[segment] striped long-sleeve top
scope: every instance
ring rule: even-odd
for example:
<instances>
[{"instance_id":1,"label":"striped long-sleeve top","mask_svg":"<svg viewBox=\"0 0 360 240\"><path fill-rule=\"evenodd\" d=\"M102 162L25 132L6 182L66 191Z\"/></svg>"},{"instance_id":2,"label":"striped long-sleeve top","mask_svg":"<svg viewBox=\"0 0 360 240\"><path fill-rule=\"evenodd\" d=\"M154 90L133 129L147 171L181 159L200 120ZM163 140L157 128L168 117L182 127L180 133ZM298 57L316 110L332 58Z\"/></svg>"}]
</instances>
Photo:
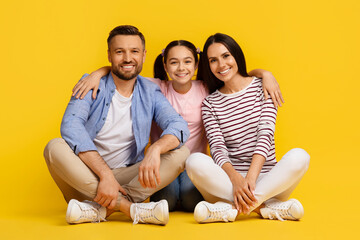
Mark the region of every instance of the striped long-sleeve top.
<instances>
[{"instance_id":1,"label":"striped long-sleeve top","mask_svg":"<svg viewBox=\"0 0 360 240\"><path fill-rule=\"evenodd\" d=\"M236 171L246 173L249 169L252 159L253 154L259 154L265 157L266 160L262 168L261 173L269 172L276 163L274 138L275 124L277 113L277 109L275 108L271 99L264 101L264 96L261 79L255 77L250 84L244 89L239 92L232 94L224 94L217 91L206 97L202 104L202 117L210 147L211 154L216 164L220 166L229 161Z\"/></svg>"}]
</instances>

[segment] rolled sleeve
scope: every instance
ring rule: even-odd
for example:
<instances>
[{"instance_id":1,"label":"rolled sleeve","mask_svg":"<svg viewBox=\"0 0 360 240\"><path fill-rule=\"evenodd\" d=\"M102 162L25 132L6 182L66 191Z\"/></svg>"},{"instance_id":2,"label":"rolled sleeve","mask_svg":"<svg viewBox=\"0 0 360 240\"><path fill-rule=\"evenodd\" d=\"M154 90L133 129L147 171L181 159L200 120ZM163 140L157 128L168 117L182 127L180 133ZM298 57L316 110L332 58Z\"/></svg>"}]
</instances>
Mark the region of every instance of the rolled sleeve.
<instances>
[{"instance_id":1,"label":"rolled sleeve","mask_svg":"<svg viewBox=\"0 0 360 240\"><path fill-rule=\"evenodd\" d=\"M89 151L97 149L92 140L88 132L85 127L85 125L89 117L90 109L92 103L91 92L89 92L84 99L77 99L74 97L72 97L67 107L61 123L61 134L63 139L67 142L70 147L77 155L81 152ZM85 74L83 77L87 76L89 74Z\"/></svg>"},{"instance_id":2,"label":"rolled sleeve","mask_svg":"<svg viewBox=\"0 0 360 240\"><path fill-rule=\"evenodd\" d=\"M174 136L178 139L180 143L177 148L181 147L185 143L189 137L190 133L189 131L187 122L178 114L165 97L160 91L159 89L155 91L154 100L154 104L155 108L154 115L154 120L163 131L161 136L169 134Z\"/></svg>"}]
</instances>

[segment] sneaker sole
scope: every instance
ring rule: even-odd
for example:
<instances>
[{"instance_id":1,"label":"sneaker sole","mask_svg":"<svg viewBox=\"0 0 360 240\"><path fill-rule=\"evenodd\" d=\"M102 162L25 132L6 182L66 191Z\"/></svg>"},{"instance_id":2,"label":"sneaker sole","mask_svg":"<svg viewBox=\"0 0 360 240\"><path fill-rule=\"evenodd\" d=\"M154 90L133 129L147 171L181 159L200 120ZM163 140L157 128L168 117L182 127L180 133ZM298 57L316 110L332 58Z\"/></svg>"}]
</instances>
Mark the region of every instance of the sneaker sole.
<instances>
[{"instance_id":1,"label":"sneaker sole","mask_svg":"<svg viewBox=\"0 0 360 240\"><path fill-rule=\"evenodd\" d=\"M196 222L201 224L203 223L207 223L203 221L207 219L201 219L203 220L198 219L197 215L198 215L199 208L202 206L205 206L208 210L208 206L206 205L206 201L202 201L200 202L195 206L194 211L194 218Z\"/></svg>"},{"instance_id":2,"label":"sneaker sole","mask_svg":"<svg viewBox=\"0 0 360 240\"><path fill-rule=\"evenodd\" d=\"M159 202L164 202L164 204L162 204L163 208L162 210L167 214L165 215L164 216L164 221L162 222L165 222L160 224L165 225L168 223L169 219L169 211L168 202L166 200L162 200Z\"/></svg>"},{"instance_id":3,"label":"sneaker sole","mask_svg":"<svg viewBox=\"0 0 360 240\"><path fill-rule=\"evenodd\" d=\"M301 212L299 213L300 217L296 217L292 216L296 219L294 220L298 220L301 219L304 215L304 209L301 203L296 199L291 199L287 200L290 201L290 200L294 202L294 204L298 205L300 208Z\"/></svg>"},{"instance_id":4,"label":"sneaker sole","mask_svg":"<svg viewBox=\"0 0 360 240\"><path fill-rule=\"evenodd\" d=\"M71 199L68 204L68 206L66 214L66 220L68 224L72 224L74 223L70 222L70 217L72 208L75 203L76 205L76 201L77 203L78 201L74 199Z\"/></svg>"}]
</instances>

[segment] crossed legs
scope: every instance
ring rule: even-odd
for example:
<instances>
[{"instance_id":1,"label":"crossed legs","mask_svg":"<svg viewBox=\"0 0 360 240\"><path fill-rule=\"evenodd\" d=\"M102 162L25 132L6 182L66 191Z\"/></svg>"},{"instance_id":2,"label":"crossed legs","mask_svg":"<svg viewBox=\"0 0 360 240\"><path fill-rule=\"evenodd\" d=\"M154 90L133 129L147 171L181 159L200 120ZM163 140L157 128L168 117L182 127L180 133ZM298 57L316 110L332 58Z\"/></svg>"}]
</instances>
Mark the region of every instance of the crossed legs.
<instances>
[{"instance_id":1,"label":"crossed legs","mask_svg":"<svg viewBox=\"0 0 360 240\"><path fill-rule=\"evenodd\" d=\"M307 170L309 164L310 156L302 149L297 148L291 150L283 156L283 157L272 170L267 173L260 174L256 182L255 195L258 201L257 205L252 208L255 212L259 213L259 206L263 208L263 203L271 198L275 198L282 201L287 200L291 193L295 188ZM186 162L186 166L189 177L208 203L214 203L219 201L226 202L233 204L233 186L228 176L222 168L214 163L212 159L208 156L200 153L195 153L190 155Z\"/></svg>"},{"instance_id":2,"label":"crossed legs","mask_svg":"<svg viewBox=\"0 0 360 240\"><path fill-rule=\"evenodd\" d=\"M62 192L67 203L72 199L76 199L81 201L86 200L92 201L96 196L99 179L81 160L77 155L75 155L66 142L61 137L50 141L47 145L44 151L44 155L49 171L59 188ZM131 166L112 170L114 175L117 180L127 193L126 197L120 193L114 210L123 212L130 217L130 207L132 203L138 203L143 201L156 192L169 184L184 170L185 161L190 151L185 147L161 155L161 161L159 170L161 182L156 188L143 188L138 180L138 173L139 163L135 164ZM108 215L113 211L107 210Z\"/></svg>"}]
</instances>

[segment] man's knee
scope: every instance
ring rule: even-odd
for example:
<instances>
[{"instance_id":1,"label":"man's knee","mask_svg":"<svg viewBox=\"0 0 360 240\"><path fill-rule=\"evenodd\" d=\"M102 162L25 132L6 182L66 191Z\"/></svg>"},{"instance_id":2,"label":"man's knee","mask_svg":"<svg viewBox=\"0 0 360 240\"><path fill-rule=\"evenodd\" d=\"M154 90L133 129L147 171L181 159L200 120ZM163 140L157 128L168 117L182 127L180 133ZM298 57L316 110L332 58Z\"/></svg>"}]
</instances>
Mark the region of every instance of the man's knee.
<instances>
[{"instance_id":1,"label":"man's knee","mask_svg":"<svg viewBox=\"0 0 360 240\"><path fill-rule=\"evenodd\" d=\"M185 169L185 164L186 160L190 154L190 153L189 149L185 146L183 146L180 148L167 153L167 154L163 156L166 156L166 161L169 161L173 167L178 168L182 171L181 172ZM161 159L164 160L165 160L165 159Z\"/></svg>"},{"instance_id":2,"label":"man's knee","mask_svg":"<svg viewBox=\"0 0 360 240\"><path fill-rule=\"evenodd\" d=\"M56 138L51 140L50 140L48 144L45 147L43 154L45 159L47 163L50 163L53 155L56 155L58 147L62 145L64 141L62 138Z\"/></svg>"}]
</instances>

